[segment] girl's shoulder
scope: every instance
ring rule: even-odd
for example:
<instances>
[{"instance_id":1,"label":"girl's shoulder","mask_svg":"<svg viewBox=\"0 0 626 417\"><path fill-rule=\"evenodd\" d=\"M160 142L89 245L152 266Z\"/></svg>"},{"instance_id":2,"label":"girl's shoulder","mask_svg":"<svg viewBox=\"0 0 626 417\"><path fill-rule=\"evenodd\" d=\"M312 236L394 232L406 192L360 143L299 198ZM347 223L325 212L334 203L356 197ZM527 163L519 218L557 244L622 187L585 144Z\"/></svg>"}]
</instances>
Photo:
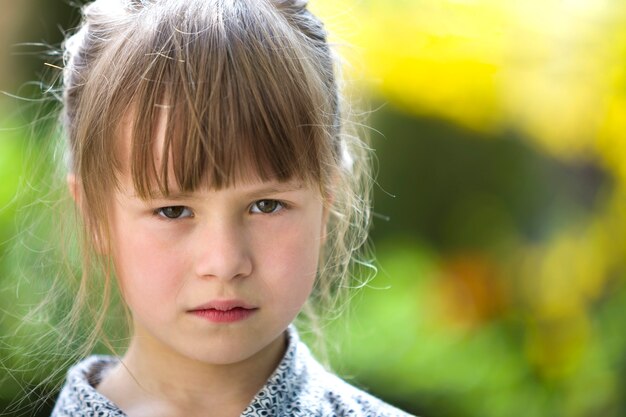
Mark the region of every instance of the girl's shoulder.
<instances>
[{"instance_id":1,"label":"girl's shoulder","mask_svg":"<svg viewBox=\"0 0 626 417\"><path fill-rule=\"evenodd\" d=\"M308 416L327 416L374 417L410 417L411 415L384 402L378 398L350 384L338 377L322 369L320 372L325 372L325 374L318 374L317 380L310 381L311 388L311 392L303 396L303 401L308 402L309 412L302 414Z\"/></svg>"},{"instance_id":2,"label":"girl's shoulder","mask_svg":"<svg viewBox=\"0 0 626 417\"><path fill-rule=\"evenodd\" d=\"M411 415L388 404L368 393L351 385L327 370L313 357L306 345L301 342L294 328L290 326L288 349L283 359L274 373L241 417L268 416L266 415L310 417L316 416L385 417L410 417Z\"/></svg>"},{"instance_id":3,"label":"girl's shoulder","mask_svg":"<svg viewBox=\"0 0 626 417\"><path fill-rule=\"evenodd\" d=\"M50 417L74 417L78 416L85 417L125 417L124 413L108 399L99 393L94 387L98 385L105 373L119 361L114 356L93 355L73 366L68 372L66 380Z\"/></svg>"}]
</instances>

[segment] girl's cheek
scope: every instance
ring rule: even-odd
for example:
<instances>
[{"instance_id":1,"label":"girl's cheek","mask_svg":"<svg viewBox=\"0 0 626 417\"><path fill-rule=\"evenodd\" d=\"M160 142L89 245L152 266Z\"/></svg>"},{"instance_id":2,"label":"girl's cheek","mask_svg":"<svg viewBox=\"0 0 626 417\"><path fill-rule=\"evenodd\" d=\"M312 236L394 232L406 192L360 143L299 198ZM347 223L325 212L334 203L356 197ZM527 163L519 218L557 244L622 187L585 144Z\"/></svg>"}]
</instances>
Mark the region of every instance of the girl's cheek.
<instances>
[{"instance_id":1,"label":"girl's cheek","mask_svg":"<svg viewBox=\"0 0 626 417\"><path fill-rule=\"evenodd\" d=\"M172 240L147 230L138 229L135 233L129 233L119 236L117 248L115 252L115 264L121 284L130 299L136 298L136 294L145 295L146 298L159 299L160 295L177 287L180 277L183 272L181 266L184 262L184 255L189 251L185 250L183 241Z\"/></svg>"}]
</instances>

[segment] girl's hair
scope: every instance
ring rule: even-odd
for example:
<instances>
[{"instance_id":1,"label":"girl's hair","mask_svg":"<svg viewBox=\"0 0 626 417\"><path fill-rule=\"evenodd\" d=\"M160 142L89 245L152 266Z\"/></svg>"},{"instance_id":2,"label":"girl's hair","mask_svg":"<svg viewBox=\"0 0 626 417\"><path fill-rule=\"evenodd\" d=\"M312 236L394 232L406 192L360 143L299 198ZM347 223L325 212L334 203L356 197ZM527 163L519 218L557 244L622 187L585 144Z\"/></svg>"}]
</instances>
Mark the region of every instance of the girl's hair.
<instances>
[{"instance_id":1,"label":"girl's hair","mask_svg":"<svg viewBox=\"0 0 626 417\"><path fill-rule=\"evenodd\" d=\"M183 191L192 191L207 184L216 189L230 186L242 180L250 168L262 179L301 180L318 187L330 210L328 236L322 253L315 290L303 316L318 324L319 313L335 312L343 291L354 285L354 262L363 263L357 254L365 243L370 214L367 146L348 128L346 107L342 103L335 56L328 43L326 31L320 21L306 9L306 0L97 0L83 7L83 24L64 43L63 99L62 126L69 143L69 170L76 176L84 232L79 289L70 316L70 323L82 320L91 311L93 326L84 350L86 354L101 335L115 282L112 263L108 258L108 229L107 206L125 164L138 194L147 200L156 193L168 195L172 183ZM122 124L132 129L129 163L120 160L120 131ZM166 141L160 149L160 164L155 164L154 145L159 118L166 120ZM98 304L95 309L88 294L99 285Z\"/></svg>"}]
</instances>

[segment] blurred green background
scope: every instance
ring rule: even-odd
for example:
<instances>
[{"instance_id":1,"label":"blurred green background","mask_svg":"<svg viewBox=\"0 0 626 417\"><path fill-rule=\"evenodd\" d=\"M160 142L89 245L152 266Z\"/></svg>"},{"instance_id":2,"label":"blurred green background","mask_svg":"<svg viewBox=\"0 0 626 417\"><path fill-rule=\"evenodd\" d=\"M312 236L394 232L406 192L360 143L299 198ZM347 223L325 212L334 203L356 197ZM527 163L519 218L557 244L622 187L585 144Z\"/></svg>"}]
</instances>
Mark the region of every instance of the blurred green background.
<instances>
[{"instance_id":1,"label":"blurred green background","mask_svg":"<svg viewBox=\"0 0 626 417\"><path fill-rule=\"evenodd\" d=\"M347 89L365 110L373 110L367 122L378 165L373 234L380 274L356 296L347 323L330 329L335 367L343 376L406 410L425 417L577 417L626 415L626 334L621 325L626 312L626 245L623 238L626 227L626 42L626 4L619 0L310 0L312 9L325 19L341 52L351 63L343 69L349 81ZM38 249L21 246L11 251L29 225L18 234L15 217L22 201L36 201L37 179L45 169L30 170L42 152L50 152L50 134L38 137L28 120L46 118L41 105L9 96L41 97L41 86L31 83L56 70L43 64L45 47L16 44L32 42L58 46L65 30L77 23L77 11L61 0L0 0L0 90L7 92L0 100L0 411L23 392L6 368L20 361L21 349L3 340L15 330L15 315L29 291L42 291L37 282L19 285L14 263Z\"/></svg>"}]
</instances>

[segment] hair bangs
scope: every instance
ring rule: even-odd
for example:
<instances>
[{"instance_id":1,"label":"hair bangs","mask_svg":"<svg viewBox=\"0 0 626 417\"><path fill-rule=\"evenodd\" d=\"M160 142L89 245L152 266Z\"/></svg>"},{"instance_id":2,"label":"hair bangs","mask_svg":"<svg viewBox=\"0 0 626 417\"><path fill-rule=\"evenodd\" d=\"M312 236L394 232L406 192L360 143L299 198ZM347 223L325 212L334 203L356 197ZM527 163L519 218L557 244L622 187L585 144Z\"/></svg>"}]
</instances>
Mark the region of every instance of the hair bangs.
<instances>
[{"instance_id":1,"label":"hair bangs","mask_svg":"<svg viewBox=\"0 0 626 417\"><path fill-rule=\"evenodd\" d=\"M271 180L286 181L295 178L318 185L324 182L324 166L333 155L331 132L333 110L318 92L323 83L311 67L311 58L303 56L301 41L287 30L279 33L275 24L270 30L262 16L225 9L221 13L235 13L206 23L205 27L186 27L184 19L162 22L147 47L151 52L152 60L141 80L133 101L135 107L130 160L130 169L136 191L144 198L152 197L155 191L162 195L168 195L172 186L183 192L206 186L218 189L249 180Z\"/></svg>"}]
</instances>

